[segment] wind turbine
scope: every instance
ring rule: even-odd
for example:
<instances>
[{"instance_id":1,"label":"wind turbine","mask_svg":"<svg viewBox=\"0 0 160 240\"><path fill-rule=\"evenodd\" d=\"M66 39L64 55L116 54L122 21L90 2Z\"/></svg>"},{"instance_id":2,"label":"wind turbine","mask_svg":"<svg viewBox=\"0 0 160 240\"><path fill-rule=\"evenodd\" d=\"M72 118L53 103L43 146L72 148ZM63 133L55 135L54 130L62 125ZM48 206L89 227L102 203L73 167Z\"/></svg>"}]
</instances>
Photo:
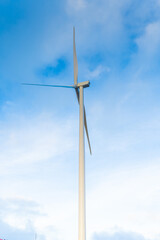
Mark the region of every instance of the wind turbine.
<instances>
[{"instance_id":1,"label":"wind turbine","mask_svg":"<svg viewBox=\"0 0 160 240\"><path fill-rule=\"evenodd\" d=\"M52 87L53 87L74 88L76 93L77 98L79 105L79 225L78 240L85 240L86 238L86 217L85 196L85 153L84 134L84 127L85 129L87 138L90 152L91 155L92 153L91 148L88 131L87 124L85 107L84 106L84 88L86 88L90 86L90 82L88 81L78 83L78 64L76 51L75 38L75 29L73 26L73 52L74 72L74 85L49 85L41 84L23 83L23 85L41 86Z\"/></svg>"}]
</instances>

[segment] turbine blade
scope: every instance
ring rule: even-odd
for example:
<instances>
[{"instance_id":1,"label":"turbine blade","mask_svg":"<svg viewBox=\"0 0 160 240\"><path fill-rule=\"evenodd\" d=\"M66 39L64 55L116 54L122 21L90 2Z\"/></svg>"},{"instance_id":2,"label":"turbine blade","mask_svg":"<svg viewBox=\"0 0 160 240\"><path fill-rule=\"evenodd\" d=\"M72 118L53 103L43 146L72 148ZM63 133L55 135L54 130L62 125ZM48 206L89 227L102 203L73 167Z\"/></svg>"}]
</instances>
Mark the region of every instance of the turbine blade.
<instances>
[{"instance_id":1,"label":"turbine blade","mask_svg":"<svg viewBox=\"0 0 160 240\"><path fill-rule=\"evenodd\" d=\"M77 99L79 104L79 89L77 88L75 88Z\"/></svg>"},{"instance_id":2,"label":"turbine blade","mask_svg":"<svg viewBox=\"0 0 160 240\"><path fill-rule=\"evenodd\" d=\"M92 153L90 141L89 137L87 124L86 115L85 106L84 108L84 124L87 138L88 142L89 149L90 151L91 156L92 154ZM77 88L75 88L77 99L79 104L79 89Z\"/></svg>"},{"instance_id":3,"label":"turbine blade","mask_svg":"<svg viewBox=\"0 0 160 240\"><path fill-rule=\"evenodd\" d=\"M37 86L50 87L56 87L69 88L75 88L75 86L73 85L53 85L41 84L27 83L22 83L22 85L28 85Z\"/></svg>"},{"instance_id":4,"label":"turbine blade","mask_svg":"<svg viewBox=\"0 0 160 240\"><path fill-rule=\"evenodd\" d=\"M73 27L73 52L74 66L74 85L77 85L78 75L78 64L76 51L75 40L75 27Z\"/></svg>"},{"instance_id":5,"label":"turbine blade","mask_svg":"<svg viewBox=\"0 0 160 240\"><path fill-rule=\"evenodd\" d=\"M92 153L90 141L89 137L87 124L86 115L85 106L84 108L84 123L87 137L89 148L91 156L92 154Z\"/></svg>"}]
</instances>

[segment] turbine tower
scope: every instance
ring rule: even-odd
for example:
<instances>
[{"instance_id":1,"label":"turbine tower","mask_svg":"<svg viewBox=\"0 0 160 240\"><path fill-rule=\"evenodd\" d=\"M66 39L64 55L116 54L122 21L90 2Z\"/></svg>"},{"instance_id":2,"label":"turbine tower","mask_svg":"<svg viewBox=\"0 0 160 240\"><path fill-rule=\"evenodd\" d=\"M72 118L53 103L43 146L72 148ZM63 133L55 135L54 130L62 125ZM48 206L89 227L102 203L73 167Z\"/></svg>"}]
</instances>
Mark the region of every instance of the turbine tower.
<instances>
[{"instance_id":1,"label":"turbine tower","mask_svg":"<svg viewBox=\"0 0 160 240\"><path fill-rule=\"evenodd\" d=\"M34 240L37 240L37 233L35 233Z\"/></svg>"},{"instance_id":2,"label":"turbine tower","mask_svg":"<svg viewBox=\"0 0 160 240\"><path fill-rule=\"evenodd\" d=\"M86 217L85 196L85 154L84 133L84 127L85 129L87 138L90 152L91 155L92 153L91 148L88 131L87 124L85 107L84 106L84 88L85 88L89 87L90 83L89 81L82 82L78 83L78 64L76 51L75 40L75 29L73 26L73 52L74 72L74 85L49 85L41 84L23 83L23 85L41 86L52 87L75 88L77 98L79 105L79 219L78 240L85 240L86 238Z\"/></svg>"}]
</instances>

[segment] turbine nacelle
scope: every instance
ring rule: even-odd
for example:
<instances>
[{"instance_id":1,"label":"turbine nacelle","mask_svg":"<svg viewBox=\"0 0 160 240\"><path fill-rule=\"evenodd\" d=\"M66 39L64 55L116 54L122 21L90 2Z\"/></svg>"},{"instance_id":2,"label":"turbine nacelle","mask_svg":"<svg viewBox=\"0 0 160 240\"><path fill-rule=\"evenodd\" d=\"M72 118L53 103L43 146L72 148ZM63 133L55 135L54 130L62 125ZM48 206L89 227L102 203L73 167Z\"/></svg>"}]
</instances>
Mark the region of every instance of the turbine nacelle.
<instances>
[{"instance_id":1,"label":"turbine nacelle","mask_svg":"<svg viewBox=\"0 0 160 240\"><path fill-rule=\"evenodd\" d=\"M83 81L85 82L81 82L75 85L77 88L81 87L85 88L90 86L90 81Z\"/></svg>"}]
</instances>

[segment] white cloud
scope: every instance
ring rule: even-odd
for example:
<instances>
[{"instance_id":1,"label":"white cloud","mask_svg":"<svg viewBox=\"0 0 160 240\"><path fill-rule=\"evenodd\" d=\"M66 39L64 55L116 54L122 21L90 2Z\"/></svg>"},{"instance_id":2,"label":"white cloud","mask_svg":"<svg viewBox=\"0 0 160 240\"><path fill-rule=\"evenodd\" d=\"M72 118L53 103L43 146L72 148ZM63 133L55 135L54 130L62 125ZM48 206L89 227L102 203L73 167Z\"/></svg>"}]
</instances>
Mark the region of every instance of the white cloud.
<instances>
[{"instance_id":1,"label":"white cloud","mask_svg":"<svg viewBox=\"0 0 160 240\"><path fill-rule=\"evenodd\" d=\"M0 151L1 151L0 162L1 165L5 164L26 163L39 161L47 159L53 158L58 155L63 155L67 151L72 151L74 144L69 134L72 127L71 121L58 123L52 120L52 117L44 113L34 117L26 117L26 119L20 115L19 121L17 115L16 118L18 121L17 123L12 123L12 121L15 121L14 116L10 122L6 124L2 123L4 129L1 129L0 144L1 142ZM63 146L61 142L63 138ZM63 127L62 129L61 124Z\"/></svg>"},{"instance_id":2,"label":"white cloud","mask_svg":"<svg viewBox=\"0 0 160 240\"><path fill-rule=\"evenodd\" d=\"M3 206L3 211L0 211L1 218L12 228L17 229L18 227L21 231L25 231L27 224L31 221L36 231L40 234L44 235L48 239L64 239L64 236L67 235L74 239L73 234L76 231L71 228L76 225L74 219L75 210L74 206L76 202L70 201L71 196L73 196L73 192L71 190L75 184L75 182L68 187L68 181L73 183L75 173L70 177L69 177L72 166L75 161L67 157L68 152L72 154L75 150L75 145L73 135L77 131L72 131L74 124L75 124L72 117L66 121L57 122L52 120L54 116L44 113L37 116L25 116L25 117L18 113L13 115L8 113L10 116L6 123L1 121L1 138L0 136L1 151L0 166L1 182L0 186L3 199L1 202Z\"/></svg>"},{"instance_id":3,"label":"white cloud","mask_svg":"<svg viewBox=\"0 0 160 240\"><path fill-rule=\"evenodd\" d=\"M43 218L44 214L40 209L40 207L36 202L29 200L21 198L8 198L10 199L5 198L4 199L0 199L0 218L7 224L9 224L9 226L18 230L18 229L23 231L27 228L32 229L32 232L34 228L33 226L36 219L37 218Z\"/></svg>"},{"instance_id":4,"label":"white cloud","mask_svg":"<svg viewBox=\"0 0 160 240\"><path fill-rule=\"evenodd\" d=\"M31 224L28 224L25 229L20 229L15 226L15 227L8 224L3 221L0 220L0 238L5 239L22 240L22 239L27 240L34 239L35 234L35 230ZM45 240L46 238L42 235L39 234L37 239L40 240Z\"/></svg>"},{"instance_id":5,"label":"white cloud","mask_svg":"<svg viewBox=\"0 0 160 240\"><path fill-rule=\"evenodd\" d=\"M69 7L75 10L80 10L85 8L86 6L86 1L84 0L67 0L68 2Z\"/></svg>"},{"instance_id":6,"label":"white cloud","mask_svg":"<svg viewBox=\"0 0 160 240\"><path fill-rule=\"evenodd\" d=\"M90 236L94 232L105 232L112 233L116 232L116 228L113 232L115 225L124 231L129 231L134 232L140 234L145 238L149 238L154 239L160 234L159 226L160 218L160 210L159 206L160 196L160 191L159 185L160 177L159 173L160 165L158 160L155 164L151 163L145 166L142 164L138 164L131 167L118 168L115 172L110 173L106 170L99 172L95 171L95 175L92 175L92 178L97 179L97 182L93 189L89 191L87 201L87 217L88 229Z\"/></svg>"},{"instance_id":7,"label":"white cloud","mask_svg":"<svg viewBox=\"0 0 160 240\"><path fill-rule=\"evenodd\" d=\"M91 80L98 78L102 73L106 73L110 71L110 69L111 68L107 67L101 65L98 65L93 71L89 71L88 69L88 72L86 76L86 78L90 79Z\"/></svg>"},{"instance_id":8,"label":"white cloud","mask_svg":"<svg viewBox=\"0 0 160 240\"><path fill-rule=\"evenodd\" d=\"M152 57L159 52L160 46L160 22L158 21L157 21L153 23L149 23L146 28L145 31L144 35L137 39L137 43L139 47L140 54L148 55L148 57Z\"/></svg>"}]
</instances>

